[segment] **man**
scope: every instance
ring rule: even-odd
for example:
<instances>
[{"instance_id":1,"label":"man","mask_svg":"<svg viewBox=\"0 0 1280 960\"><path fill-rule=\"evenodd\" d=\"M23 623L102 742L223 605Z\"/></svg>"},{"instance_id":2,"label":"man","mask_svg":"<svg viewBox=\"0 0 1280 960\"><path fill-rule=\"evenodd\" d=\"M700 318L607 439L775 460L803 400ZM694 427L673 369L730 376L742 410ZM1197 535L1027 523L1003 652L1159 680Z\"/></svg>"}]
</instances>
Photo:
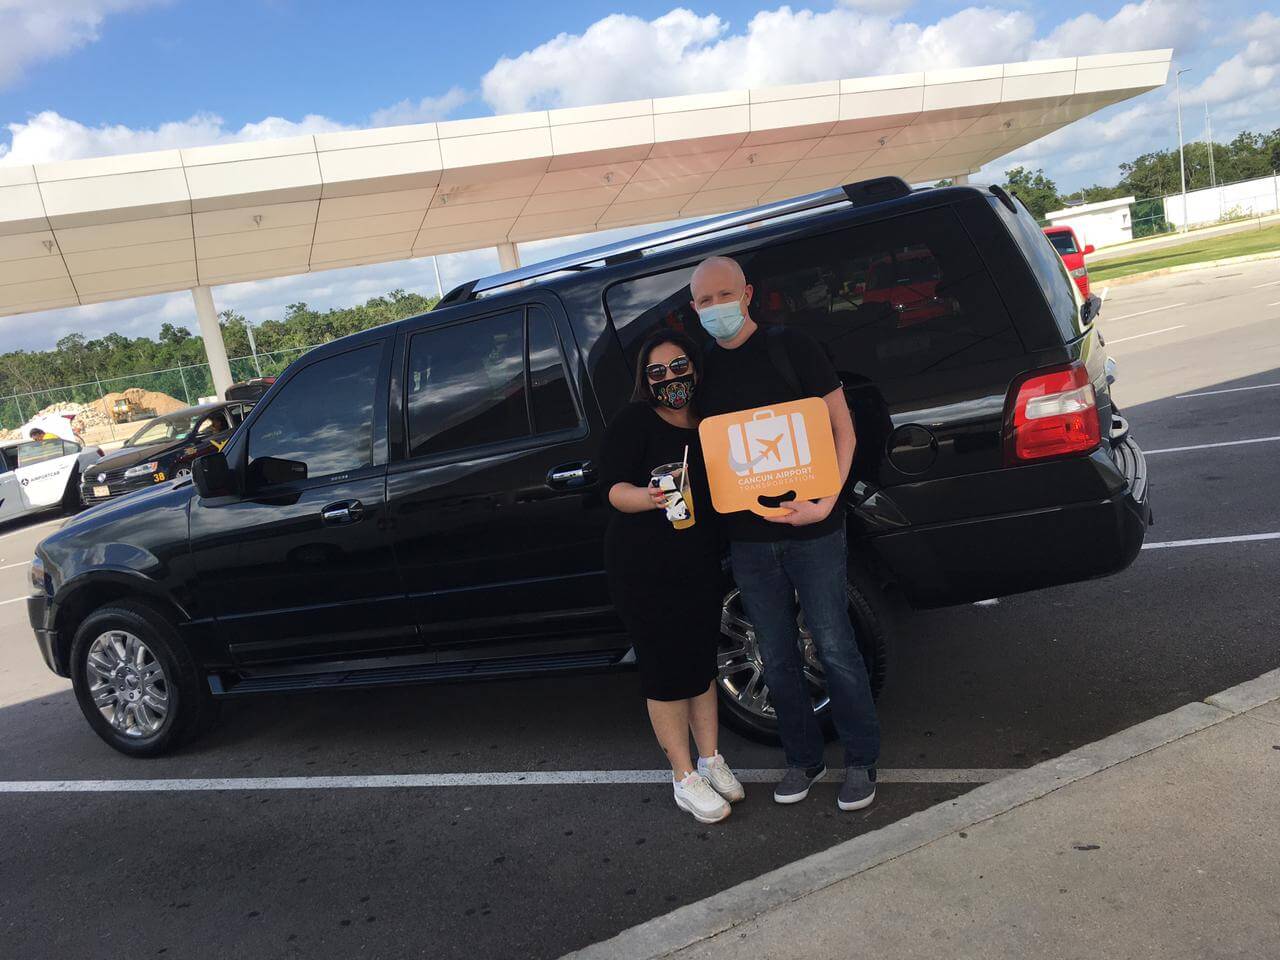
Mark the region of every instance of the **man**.
<instances>
[{"instance_id":1,"label":"man","mask_svg":"<svg viewBox=\"0 0 1280 960\"><path fill-rule=\"evenodd\" d=\"M839 494L815 501L792 501L785 516L763 518L746 511L726 515L734 576L756 634L788 767L773 796L779 804L803 801L813 783L825 773L823 736L813 710L798 643L797 598L825 672L834 724L845 749L846 777L837 802L842 811L866 808L875 796L875 767L879 753L879 727L865 665L858 649L847 607L847 554L844 513ZM749 312L753 291L736 260L713 256L697 266L691 279L692 306L716 344L707 351L704 380L699 386L700 414L711 416L814 396L821 397L829 409L842 485L848 478L856 443L853 423L838 375L818 343L790 328L760 328Z\"/></svg>"}]
</instances>

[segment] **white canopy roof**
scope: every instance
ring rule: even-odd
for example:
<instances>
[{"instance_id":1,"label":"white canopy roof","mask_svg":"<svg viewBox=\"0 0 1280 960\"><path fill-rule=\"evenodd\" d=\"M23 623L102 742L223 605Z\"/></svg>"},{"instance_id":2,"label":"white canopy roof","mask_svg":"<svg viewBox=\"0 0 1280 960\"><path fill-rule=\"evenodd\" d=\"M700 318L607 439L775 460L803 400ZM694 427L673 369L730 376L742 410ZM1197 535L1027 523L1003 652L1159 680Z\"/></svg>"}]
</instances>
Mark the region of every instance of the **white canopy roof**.
<instances>
[{"instance_id":1,"label":"white canopy roof","mask_svg":"<svg viewBox=\"0 0 1280 960\"><path fill-rule=\"evenodd\" d=\"M1172 50L1153 50L733 91L26 166L0 164L0 316L196 287L386 261L733 210L889 173L917 183L968 173L1083 116L1166 83Z\"/></svg>"}]
</instances>

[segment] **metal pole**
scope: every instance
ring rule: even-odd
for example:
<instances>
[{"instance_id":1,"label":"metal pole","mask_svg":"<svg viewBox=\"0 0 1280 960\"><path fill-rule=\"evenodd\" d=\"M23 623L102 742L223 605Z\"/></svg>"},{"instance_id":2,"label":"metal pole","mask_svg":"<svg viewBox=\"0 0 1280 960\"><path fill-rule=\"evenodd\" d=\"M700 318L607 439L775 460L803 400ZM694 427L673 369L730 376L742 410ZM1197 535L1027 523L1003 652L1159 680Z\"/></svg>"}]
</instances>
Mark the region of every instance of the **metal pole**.
<instances>
[{"instance_id":1,"label":"metal pole","mask_svg":"<svg viewBox=\"0 0 1280 960\"><path fill-rule=\"evenodd\" d=\"M1175 77L1177 104L1177 119L1179 146L1179 158L1182 201L1182 223L1181 232L1186 233L1189 218L1188 214L1183 139L1183 131L1181 111L1180 82L1180 77L1184 72L1189 72L1191 68L1185 68L1176 72Z\"/></svg>"},{"instance_id":2,"label":"metal pole","mask_svg":"<svg viewBox=\"0 0 1280 960\"><path fill-rule=\"evenodd\" d=\"M188 406L192 405L188 386L183 369L180 365L178 369L183 387L185 401Z\"/></svg>"},{"instance_id":3,"label":"metal pole","mask_svg":"<svg viewBox=\"0 0 1280 960\"><path fill-rule=\"evenodd\" d=\"M1211 182L1211 187L1216 187L1216 182L1215 167L1211 118L1207 101L1204 103L1205 111L1206 133L1209 155L1209 167Z\"/></svg>"},{"instance_id":4,"label":"metal pole","mask_svg":"<svg viewBox=\"0 0 1280 960\"><path fill-rule=\"evenodd\" d=\"M246 317L245 325L255 369L259 378L263 375L256 349L256 344L251 323Z\"/></svg>"},{"instance_id":5,"label":"metal pole","mask_svg":"<svg viewBox=\"0 0 1280 960\"><path fill-rule=\"evenodd\" d=\"M442 299L444 295L439 268L436 255L432 255L431 259L437 284L438 292L438 296Z\"/></svg>"}]
</instances>

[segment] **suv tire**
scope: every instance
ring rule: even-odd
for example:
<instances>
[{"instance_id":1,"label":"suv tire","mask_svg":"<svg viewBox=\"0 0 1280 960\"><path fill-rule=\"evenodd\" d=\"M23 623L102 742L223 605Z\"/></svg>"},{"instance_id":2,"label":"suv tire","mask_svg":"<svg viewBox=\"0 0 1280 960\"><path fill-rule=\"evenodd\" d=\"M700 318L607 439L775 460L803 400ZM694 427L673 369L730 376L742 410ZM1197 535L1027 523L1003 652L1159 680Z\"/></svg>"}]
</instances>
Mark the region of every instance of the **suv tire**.
<instances>
[{"instance_id":1,"label":"suv tire","mask_svg":"<svg viewBox=\"0 0 1280 960\"><path fill-rule=\"evenodd\" d=\"M725 663L724 650L737 648L743 630L751 629L739 606L735 607L738 592L736 588L726 595L722 619L721 668L716 681L721 717L727 726L754 740L775 744L779 743L776 720L771 715L749 707L732 691L743 689L734 679L752 674L741 658ZM866 665L873 698L878 699L886 679L888 664L888 646L881 620L862 589L853 581L848 584L849 613L858 645ZM815 712L828 739L835 735L830 713L830 706L828 702L815 705ZM812 668L817 662L811 648L805 657L806 675L812 675ZM759 665L758 653L749 653L746 659ZM752 651L755 642L752 638L747 645L748 651ZM765 708L772 710L765 697Z\"/></svg>"},{"instance_id":2,"label":"suv tire","mask_svg":"<svg viewBox=\"0 0 1280 960\"><path fill-rule=\"evenodd\" d=\"M209 730L216 720L220 706L207 691L192 655L179 641L172 623L157 609L143 601L115 601L91 613L78 627L71 648L71 677L77 702L91 727L108 744L125 755L151 758L168 752Z\"/></svg>"}]
</instances>

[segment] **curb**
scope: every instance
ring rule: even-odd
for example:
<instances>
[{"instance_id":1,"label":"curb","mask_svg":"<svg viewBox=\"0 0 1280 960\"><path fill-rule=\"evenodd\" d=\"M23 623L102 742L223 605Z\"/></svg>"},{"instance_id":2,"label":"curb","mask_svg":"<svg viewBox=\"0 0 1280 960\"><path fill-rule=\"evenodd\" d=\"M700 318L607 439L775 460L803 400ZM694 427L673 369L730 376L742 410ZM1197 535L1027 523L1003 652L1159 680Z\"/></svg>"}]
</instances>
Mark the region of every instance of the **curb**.
<instances>
[{"instance_id":1,"label":"curb","mask_svg":"<svg viewBox=\"0 0 1280 960\"><path fill-rule=\"evenodd\" d=\"M565 955L561 960L612 960L617 957L660 958L712 937L761 914L1032 801L1077 781L1280 698L1280 673L1278 669L1119 732L1077 750L980 787L958 798L920 811L890 825L858 837L621 932L614 937Z\"/></svg>"},{"instance_id":2,"label":"curb","mask_svg":"<svg viewBox=\"0 0 1280 960\"><path fill-rule=\"evenodd\" d=\"M1221 259L1180 265L1112 278L1098 279L1090 278L1091 286L1095 283L1105 286L1121 286L1126 284L1173 274L1211 268L1215 268L1251 262L1280 259L1280 250Z\"/></svg>"}]
</instances>

